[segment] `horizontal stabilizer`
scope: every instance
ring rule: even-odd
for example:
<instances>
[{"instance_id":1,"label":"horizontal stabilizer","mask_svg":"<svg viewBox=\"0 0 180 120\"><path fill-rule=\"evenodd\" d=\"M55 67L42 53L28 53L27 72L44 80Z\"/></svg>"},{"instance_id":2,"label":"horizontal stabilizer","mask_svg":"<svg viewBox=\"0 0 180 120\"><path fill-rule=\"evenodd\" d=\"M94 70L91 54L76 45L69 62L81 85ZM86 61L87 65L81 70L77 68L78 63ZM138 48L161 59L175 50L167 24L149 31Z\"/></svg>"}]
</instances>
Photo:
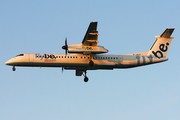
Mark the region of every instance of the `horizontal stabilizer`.
<instances>
[{"instance_id":1,"label":"horizontal stabilizer","mask_svg":"<svg viewBox=\"0 0 180 120\"><path fill-rule=\"evenodd\" d=\"M174 28L167 28L161 35L160 37L169 38L170 38L170 37L174 30Z\"/></svg>"}]
</instances>

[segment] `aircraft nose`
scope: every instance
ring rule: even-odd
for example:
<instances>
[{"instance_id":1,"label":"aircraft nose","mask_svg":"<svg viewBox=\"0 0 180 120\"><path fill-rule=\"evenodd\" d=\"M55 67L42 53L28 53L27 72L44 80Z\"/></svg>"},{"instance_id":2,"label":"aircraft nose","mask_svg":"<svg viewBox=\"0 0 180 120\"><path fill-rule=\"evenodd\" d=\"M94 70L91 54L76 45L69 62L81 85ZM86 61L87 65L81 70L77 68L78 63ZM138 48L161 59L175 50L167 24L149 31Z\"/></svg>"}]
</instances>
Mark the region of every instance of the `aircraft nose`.
<instances>
[{"instance_id":1,"label":"aircraft nose","mask_svg":"<svg viewBox=\"0 0 180 120\"><path fill-rule=\"evenodd\" d=\"M4 63L7 65L12 65L13 64L13 60L11 59L7 61Z\"/></svg>"}]
</instances>

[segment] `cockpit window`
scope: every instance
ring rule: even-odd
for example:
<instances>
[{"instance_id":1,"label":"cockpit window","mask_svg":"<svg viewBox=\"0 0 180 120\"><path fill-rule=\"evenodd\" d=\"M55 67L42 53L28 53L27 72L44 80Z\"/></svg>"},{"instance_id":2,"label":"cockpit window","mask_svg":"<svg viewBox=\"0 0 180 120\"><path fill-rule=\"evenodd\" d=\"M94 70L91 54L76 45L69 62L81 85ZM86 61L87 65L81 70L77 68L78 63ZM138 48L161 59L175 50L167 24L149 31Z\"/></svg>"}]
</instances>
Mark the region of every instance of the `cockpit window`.
<instances>
[{"instance_id":1,"label":"cockpit window","mask_svg":"<svg viewBox=\"0 0 180 120\"><path fill-rule=\"evenodd\" d=\"M15 57L21 56L24 56L24 54L20 54Z\"/></svg>"}]
</instances>

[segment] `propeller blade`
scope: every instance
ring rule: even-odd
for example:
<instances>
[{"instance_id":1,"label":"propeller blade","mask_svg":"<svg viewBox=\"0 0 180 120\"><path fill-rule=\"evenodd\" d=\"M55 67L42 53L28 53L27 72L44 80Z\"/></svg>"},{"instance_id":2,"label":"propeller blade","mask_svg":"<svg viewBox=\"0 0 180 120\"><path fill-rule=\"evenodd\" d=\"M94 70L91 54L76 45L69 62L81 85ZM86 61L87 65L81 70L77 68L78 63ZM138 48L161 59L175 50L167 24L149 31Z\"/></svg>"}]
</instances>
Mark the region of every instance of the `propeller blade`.
<instances>
[{"instance_id":1,"label":"propeller blade","mask_svg":"<svg viewBox=\"0 0 180 120\"><path fill-rule=\"evenodd\" d=\"M67 48L66 50L66 56L67 54Z\"/></svg>"},{"instance_id":2,"label":"propeller blade","mask_svg":"<svg viewBox=\"0 0 180 120\"><path fill-rule=\"evenodd\" d=\"M62 66L62 74L64 69Z\"/></svg>"},{"instance_id":3,"label":"propeller blade","mask_svg":"<svg viewBox=\"0 0 180 120\"><path fill-rule=\"evenodd\" d=\"M65 40L66 52L66 56L67 54L68 47L67 42L67 36Z\"/></svg>"},{"instance_id":4,"label":"propeller blade","mask_svg":"<svg viewBox=\"0 0 180 120\"><path fill-rule=\"evenodd\" d=\"M66 36L65 42L65 46L67 46L67 38Z\"/></svg>"},{"instance_id":5,"label":"propeller blade","mask_svg":"<svg viewBox=\"0 0 180 120\"><path fill-rule=\"evenodd\" d=\"M66 50L65 53L67 55L68 48L67 41L67 36L65 39L65 44L66 45L62 46L62 49Z\"/></svg>"}]
</instances>

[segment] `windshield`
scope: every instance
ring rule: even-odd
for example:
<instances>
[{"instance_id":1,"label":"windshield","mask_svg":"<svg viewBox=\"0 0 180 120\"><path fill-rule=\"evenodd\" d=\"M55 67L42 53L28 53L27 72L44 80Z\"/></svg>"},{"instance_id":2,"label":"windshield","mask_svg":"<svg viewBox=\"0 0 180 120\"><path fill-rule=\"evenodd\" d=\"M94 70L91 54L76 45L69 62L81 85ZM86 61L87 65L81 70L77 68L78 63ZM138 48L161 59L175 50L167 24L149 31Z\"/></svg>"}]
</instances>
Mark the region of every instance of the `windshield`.
<instances>
[{"instance_id":1,"label":"windshield","mask_svg":"<svg viewBox=\"0 0 180 120\"><path fill-rule=\"evenodd\" d=\"M20 54L15 57L21 56L24 56L24 54Z\"/></svg>"}]
</instances>

